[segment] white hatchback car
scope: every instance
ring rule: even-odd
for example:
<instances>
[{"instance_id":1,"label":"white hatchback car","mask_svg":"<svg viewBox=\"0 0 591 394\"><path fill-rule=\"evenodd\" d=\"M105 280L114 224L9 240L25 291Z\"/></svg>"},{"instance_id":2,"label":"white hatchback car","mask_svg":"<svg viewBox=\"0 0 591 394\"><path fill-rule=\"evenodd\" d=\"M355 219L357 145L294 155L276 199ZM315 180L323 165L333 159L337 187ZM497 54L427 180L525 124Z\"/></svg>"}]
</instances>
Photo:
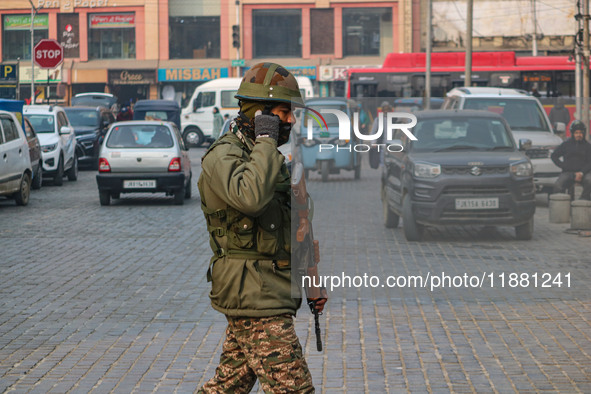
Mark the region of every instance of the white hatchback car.
<instances>
[{"instance_id":1,"label":"white hatchback car","mask_svg":"<svg viewBox=\"0 0 591 394\"><path fill-rule=\"evenodd\" d=\"M163 193L174 196L174 205L182 205L185 199L191 198L191 164L187 148L175 123L158 121L127 121L113 123L105 138L99 156L99 172L96 177L99 193L99 200L101 205L109 205L112 198L118 199L122 193Z\"/></svg>"},{"instance_id":2,"label":"white hatchback car","mask_svg":"<svg viewBox=\"0 0 591 394\"><path fill-rule=\"evenodd\" d=\"M28 142L20 124L16 117L12 112L0 111L0 196L4 196L15 199L17 205L27 205L31 186L32 170L30 159Z\"/></svg>"},{"instance_id":3,"label":"white hatchback car","mask_svg":"<svg viewBox=\"0 0 591 394\"><path fill-rule=\"evenodd\" d=\"M29 120L37 134L42 149L43 169L43 176L52 177L54 185L61 186L63 183L63 178L66 174L69 181L76 181L78 176L78 159L76 153L76 139L73 127L71 126L64 109L58 106L42 105L36 105L34 106L24 106L24 116Z\"/></svg>"}]
</instances>

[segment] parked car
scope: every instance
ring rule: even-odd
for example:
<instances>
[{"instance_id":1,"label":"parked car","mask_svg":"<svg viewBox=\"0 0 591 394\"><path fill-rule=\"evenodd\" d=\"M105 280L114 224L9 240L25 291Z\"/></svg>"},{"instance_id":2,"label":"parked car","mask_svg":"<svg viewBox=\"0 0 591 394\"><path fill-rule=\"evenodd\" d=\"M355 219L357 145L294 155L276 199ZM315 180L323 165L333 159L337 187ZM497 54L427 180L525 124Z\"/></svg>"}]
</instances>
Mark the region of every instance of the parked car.
<instances>
[{"instance_id":1,"label":"parked car","mask_svg":"<svg viewBox=\"0 0 591 394\"><path fill-rule=\"evenodd\" d=\"M296 145L300 160L303 164L307 179L309 171L319 171L323 182L327 181L330 174L338 174L342 170L349 170L354 172L354 178L359 180L361 172L361 155L354 146L358 141L351 130L352 140L339 140L339 119L333 114L324 116L327 125L317 121L317 117L310 109L320 112L324 109L340 111L347 115L348 119L353 119L353 113L359 108L354 101L338 98L315 98L306 101L306 107L300 112L301 124L298 129L299 133ZM308 139L308 130L311 126L313 139Z\"/></svg>"},{"instance_id":2,"label":"parked car","mask_svg":"<svg viewBox=\"0 0 591 394\"><path fill-rule=\"evenodd\" d=\"M70 122L74 129L77 143L76 147L79 165L89 167L93 169L98 169L98 157L100 146L109 127L109 125L115 122L115 118L109 109L101 106L88 107L84 106L68 107L64 108Z\"/></svg>"},{"instance_id":3,"label":"parked car","mask_svg":"<svg viewBox=\"0 0 591 394\"><path fill-rule=\"evenodd\" d=\"M32 180L31 187L36 190L41 188L42 184L43 173L42 158L42 149L38 138L29 120L23 117L24 129L27 140L32 169Z\"/></svg>"},{"instance_id":4,"label":"parked car","mask_svg":"<svg viewBox=\"0 0 591 394\"><path fill-rule=\"evenodd\" d=\"M39 189L42 185L42 164L41 149L39 141L32 127L28 121L23 115L24 101L20 100L4 99L0 99L0 110L11 112L16 116L17 120L21 125L26 137L29 147L29 153L32 170L32 174L31 189Z\"/></svg>"},{"instance_id":5,"label":"parked car","mask_svg":"<svg viewBox=\"0 0 591 394\"><path fill-rule=\"evenodd\" d=\"M24 106L24 115L30 122L38 136L42 148L43 168L43 176L52 177L54 185L61 186L63 183L63 177L67 176L69 181L76 181L78 176L78 160L76 150L76 140L74 131L63 108L58 106L44 105Z\"/></svg>"},{"instance_id":6,"label":"parked car","mask_svg":"<svg viewBox=\"0 0 591 394\"><path fill-rule=\"evenodd\" d=\"M96 177L101 205L110 205L111 198L118 199L121 193L134 193L141 192L154 193L161 192L174 196L174 204L179 205L183 204L185 198L191 198L191 181L192 177L191 166L188 150L176 125L170 122L150 121L128 121L113 123L108 132L100 152L99 161L99 172Z\"/></svg>"},{"instance_id":7,"label":"parked car","mask_svg":"<svg viewBox=\"0 0 591 394\"><path fill-rule=\"evenodd\" d=\"M180 130L181 124L180 117L181 109L176 101L168 100L138 100L134 106L133 120L156 120L173 122Z\"/></svg>"},{"instance_id":8,"label":"parked car","mask_svg":"<svg viewBox=\"0 0 591 394\"><path fill-rule=\"evenodd\" d=\"M85 93L80 93L75 95L71 100L71 106L102 106L108 109L112 109L115 104L117 104L118 98L112 94L100 92L89 92Z\"/></svg>"},{"instance_id":9,"label":"parked car","mask_svg":"<svg viewBox=\"0 0 591 394\"><path fill-rule=\"evenodd\" d=\"M395 133L391 144L398 144L403 147L402 151L386 150L381 185L384 221L386 227L397 227L401 216L403 220L404 233L408 241L417 241L421 239L424 227L430 225L500 225L515 226L517 240L530 240L533 233L533 217L535 210L535 195L532 165L527 156L518 149L507 123L500 115L484 111L432 111L416 111L417 123L412 130L417 140L412 142L400 129ZM521 150L525 149L530 140L521 140Z\"/></svg>"},{"instance_id":10,"label":"parked car","mask_svg":"<svg viewBox=\"0 0 591 394\"><path fill-rule=\"evenodd\" d=\"M531 139L532 145L525 153L532 161L534 172L534 181L538 192L551 193L555 182L561 171L552 161L549 155L562 143L562 139L555 130L551 127L549 119L541 103L536 97L528 95L522 90L486 87L472 87L470 88L456 88L448 92L442 108L447 109L468 109L485 110L501 114L507 121L516 140Z\"/></svg>"},{"instance_id":11,"label":"parked car","mask_svg":"<svg viewBox=\"0 0 591 394\"><path fill-rule=\"evenodd\" d=\"M2 160L0 167L0 196L3 196L14 199L17 205L27 205L29 201L32 175L32 169L30 160L28 143L20 122L14 113L6 111L0 111L0 157Z\"/></svg>"}]
</instances>

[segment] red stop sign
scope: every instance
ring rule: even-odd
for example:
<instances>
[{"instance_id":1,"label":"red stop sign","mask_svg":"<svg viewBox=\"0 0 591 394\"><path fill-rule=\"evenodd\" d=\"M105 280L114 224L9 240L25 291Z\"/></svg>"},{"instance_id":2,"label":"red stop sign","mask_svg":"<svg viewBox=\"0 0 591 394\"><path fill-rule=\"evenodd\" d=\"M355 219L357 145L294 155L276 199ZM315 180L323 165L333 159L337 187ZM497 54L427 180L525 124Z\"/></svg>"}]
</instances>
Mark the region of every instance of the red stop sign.
<instances>
[{"instance_id":1,"label":"red stop sign","mask_svg":"<svg viewBox=\"0 0 591 394\"><path fill-rule=\"evenodd\" d=\"M42 39L35 45L34 50L34 61L39 67L47 69L50 68L54 68L61 64L63 60L63 48L56 40L50 39Z\"/></svg>"}]
</instances>

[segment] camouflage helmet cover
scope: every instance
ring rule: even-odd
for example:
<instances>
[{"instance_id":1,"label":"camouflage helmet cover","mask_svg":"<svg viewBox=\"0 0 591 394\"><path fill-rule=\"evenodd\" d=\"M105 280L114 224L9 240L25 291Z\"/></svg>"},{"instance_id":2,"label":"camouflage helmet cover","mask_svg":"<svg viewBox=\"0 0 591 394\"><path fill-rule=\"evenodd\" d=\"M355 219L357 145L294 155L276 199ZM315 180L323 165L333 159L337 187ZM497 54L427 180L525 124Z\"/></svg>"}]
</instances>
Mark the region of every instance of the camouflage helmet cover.
<instances>
[{"instance_id":1,"label":"camouflage helmet cover","mask_svg":"<svg viewBox=\"0 0 591 394\"><path fill-rule=\"evenodd\" d=\"M250 68L245 74L235 97L242 100L273 102L292 104L299 106L304 106L304 104L296 78L285 68L275 63L264 62L266 63L259 63Z\"/></svg>"}]
</instances>

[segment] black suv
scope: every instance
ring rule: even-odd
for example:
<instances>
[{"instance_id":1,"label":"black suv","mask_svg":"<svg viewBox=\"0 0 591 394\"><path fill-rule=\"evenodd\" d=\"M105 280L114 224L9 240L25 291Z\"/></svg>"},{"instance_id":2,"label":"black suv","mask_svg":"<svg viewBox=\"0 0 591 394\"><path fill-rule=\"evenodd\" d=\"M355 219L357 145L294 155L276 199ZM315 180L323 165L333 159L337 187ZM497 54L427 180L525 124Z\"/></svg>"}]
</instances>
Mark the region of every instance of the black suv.
<instances>
[{"instance_id":1,"label":"black suv","mask_svg":"<svg viewBox=\"0 0 591 394\"><path fill-rule=\"evenodd\" d=\"M98 157L100 146L109 127L109 125L116 120L109 109L101 106L91 107L77 106L75 107L68 107L64 108L69 120L75 131L77 143L76 147L79 164L81 166L86 166L94 169L98 169Z\"/></svg>"},{"instance_id":2,"label":"black suv","mask_svg":"<svg viewBox=\"0 0 591 394\"><path fill-rule=\"evenodd\" d=\"M385 226L390 228L398 225L399 217L403 217L403 228L407 241L419 241L425 225L502 225L515 226L517 240L530 240L533 233L533 217L535 210L535 195L531 161L518 150L507 123L500 115L484 111L425 111L415 113L418 123L411 130L417 140L412 140L400 129L393 135L394 141L387 141L392 146L402 146L403 150L391 148L385 150L381 192ZM523 139L520 143L524 150L531 141Z\"/></svg>"}]
</instances>

